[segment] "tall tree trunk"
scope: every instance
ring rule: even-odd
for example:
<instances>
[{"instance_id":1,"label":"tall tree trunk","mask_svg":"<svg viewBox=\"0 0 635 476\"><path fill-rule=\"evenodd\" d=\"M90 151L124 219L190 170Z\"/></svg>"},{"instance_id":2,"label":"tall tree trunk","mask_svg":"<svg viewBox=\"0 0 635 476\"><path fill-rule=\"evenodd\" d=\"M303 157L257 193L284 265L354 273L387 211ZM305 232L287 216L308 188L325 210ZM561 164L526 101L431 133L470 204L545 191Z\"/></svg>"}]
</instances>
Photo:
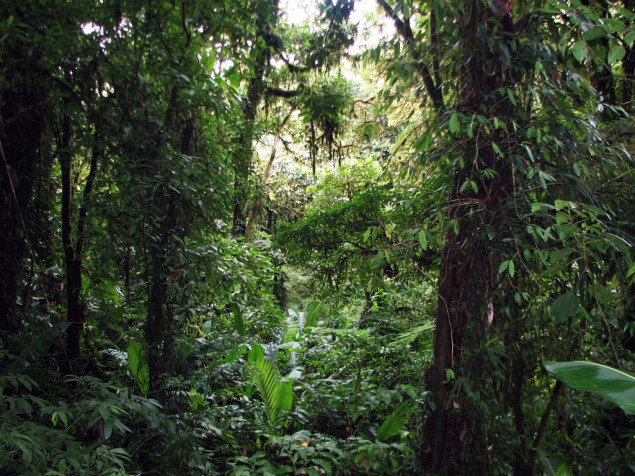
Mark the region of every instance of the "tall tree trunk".
<instances>
[{"instance_id":1,"label":"tall tree trunk","mask_svg":"<svg viewBox=\"0 0 635 476\"><path fill-rule=\"evenodd\" d=\"M76 223L75 241L73 241L73 200L72 191L74 186L72 182L72 147L71 140L72 132L70 118L65 114L62 120L60 143L58 147L62 180L62 239L66 277L67 319L71 324L67 332L67 342L66 357L70 360L69 364L80 355L80 342L81 332L85 319L85 307L81 296L84 237L89 202L98 167L100 154L99 133L98 124L94 135L89 171L84 188Z\"/></svg>"},{"instance_id":2,"label":"tall tree trunk","mask_svg":"<svg viewBox=\"0 0 635 476\"><path fill-rule=\"evenodd\" d=\"M18 289L22 274L22 264L27 252L28 230L24 228L28 220L28 215L31 198L33 181L38 162L43 128L43 118L41 110L43 98L40 89L24 82L32 73L18 69L4 72L5 78L19 78L12 84L3 84L0 108L1 123L0 142L0 330L16 331L21 323L16 313Z\"/></svg>"},{"instance_id":3,"label":"tall tree trunk","mask_svg":"<svg viewBox=\"0 0 635 476\"><path fill-rule=\"evenodd\" d=\"M245 236L247 221L247 200L249 176L252 166L254 131L256 114L265 89L265 83L264 79L270 56L269 50L275 46L274 38L272 31L278 17L278 0L263 0L269 2L267 15L258 15L256 22L257 28L257 38L252 48L253 74L250 78L246 97L243 102L243 122L237 142L237 148L233 163L235 177L234 182L234 201L232 231L232 237Z\"/></svg>"},{"instance_id":4,"label":"tall tree trunk","mask_svg":"<svg viewBox=\"0 0 635 476\"><path fill-rule=\"evenodd\" d=\"M80 338L81 330L84 320L84 308L81 302L81 262L76 255L72 235L72 192L73 188L72 177L71 123L68 115L64 114L62 121L61 134L58 146L58 153L60 162L62 183L62 240L66 277L67 315L67 319L70 324L67 334L67 357L71 362L79 356L80 350Z\"/></svg>"},{"instance_id":5,"label":"tall tree trunk","mask_svg":"<svg viewBox=\"0 0 635 476\"><path fill-rule=\"evenodd\" d=\"M243 105L243 123L239 136L237 152L234 159L234 171L235 175L234 192L234 202L232 236L245 236L246 228L246 209L249 175L252 165L254 131L256 112L261 100L264 87L264 76L266 67L268 63L268 56L265 52L263 47L253 46L257 51L255 60L254 75L250 80L247 95Z\"/></svg>"},{"instance_id":6,"label":"tall tree trunk","mask_svg":"<svg viewBox=\"0 0 635 476\"><path fill-rule=\"evenodd\" d=\"M168 318L168 294L167 275L165 263L166 258L161 247L158 243L152 246L150 253L150 258L148 274L148 309L144 331L146 344L148 348L149 383L150 389L155 389L160 376L166 369L162 360L166 333L166 322ZM165 247L167 243L160 243Z\"/></svg>"},{"instance_id":7,"label":"tall tree trunk","mask_svg":"<svg viewBox=\"0 0 635 476\"><path fill-rule=\"evenodd\" d=\"M451 209L449 218L456 221L457 229L448 231L440 265L433 365L426 373L426 383L433 396L435 408L425 427L421 459L426 470L432 473L454 474L463 473L467 464L474 471L488 472L487 440L482 431L485 426L473 388L486 381L488 362L483 357L483 338L494 316L493 294L498 263L492 248L492 239L487 230L499 230L498 235L504 235L507 229L503 206L512 189L511 169L508 159L497 156L491 144L505 132L499 130L462 142L463 166L455 165L453 186L448 202ZM474 0L469 20L461 33L467 61L461 77L463 95L457 111L468 117L486 110L493 116L506 117L510 113L503 108L510 107L493 94L501 87L513 87L500 58L488 47L486 37L492 34L490 30L476 34L478 22L486 22L493 12L483 9L480 2ZM510 18L503 22L507 31L512 27ZM492 170L494 175L484 175L481 170ZM473 182L476 187L466 186L468 181ZM484 74L486 67L494 74ZM494 41L505 41L502 37Z\"/></svg>"},{"instance_id":8,"label":"tall tree trunk","mask_svg":"<svg viewBox=\"0 0 635 476\"><path fill-rule=\"evenodd\" d=\"M173 236L184 237L187 227L183 219L179 205L180 198L166 185L160 189L152 192L146 214L152 223L152 231L147 247L150 262L145 264L148 278L148 309L144 332L148 353L148 362L150 377L150 389L156 390L161 374L169 372L169 356L171 349L172 316L169 281L169 274L175 270L174 250L171 241ZM192 144L195 134L195 123L193 119L184 119L179 106L179 89L176 85L172 90L161 136L155 140L156 151L150 155L149 167L145 167L147 175L145 180L152 180L153 176L164 175L159 161L167 159L161 157L161 148L167 137L180 137L179 152L187 156L192 154Z\"/></svg>"},{"instance_id":9,"label":"tall tree trunk","mask_svg":"<svg viewBox=\"0 0 635 476\"><path fill-rule=\"evenodd\" d=\"M461 204L451 216L459 222L459 233L449 232L443 253L438 284L438 300L434 346L434 359L432 368L427 372L426 381L428 388L433 394L436 408L426 426L426 444L423 457L425 466L432 472L456 472L469 460L471 468L486 467L484 443L480 437L481 425L478 419L478 413L473 411L470 399L454 389L455 378L477 380L483 374L485 362L480 361L478 353L483 335L487 327L488 299L492 289L492 262L482 227L488 224L487 211L475 212L481 217L471 217L474 211ZM456 192L450 200L464 201L466 197ZM472 458L478 454L482 458Z\"/></svg>"},{"instance_id":10,"label":"tall tree trunk","mask_svg":"<svg viewBox=\"0 0 635 476\"><path fill-rule=\"evenodd\" d=\"M635 86L635 45L631 44L626 47L626 54L622 61L623 78L622 79L622 89L621 104L627 112L632 114L635 110L635 104L633 100L633 93ZM625 7L626 11L632 11L635 7L635 0L625 0ZM628 24L632 24L631 19Z\"/></svg>"},{"instance_id":11,"label":"tall tree trunk","mask_svg":"<svg viewBox=\"0 0 635 476\"><path fill-rule=\"evenodd\" d=\"M146 218L150 223L150 230L146 247L147 254L149 259L146 263L148 302L148 307L144 331L149 370L149 386L152 391L157 389L160 376L168 370L165 364L164 355L170 317L170 306L168 288L168 274L172 259L172 250L170 250L170 237L175 231L177 218L176 203L172 199L167 183L157 190L148 191ZM159 162L167 160L161 154L162 139L160 137L155 145L157 149L149 157L145 180L151 183L152 177L164 175ZM171 104L166 115L165 131L171 131L171 117L178 93L175 87L173 91Z\"/></svg>"},{"instance_id":12,"label":"tall tree trunk","mask_svg":"<svg viewBox=\"0 0 635 476\"><path fill-rule=\"evenodd\" d=\"M262 195L264 191L263 189L260 194L256 198L251 206L245 232L245 242L248 243L252 241L253 227L262 207ZM282 130L291 116L292 110L283 120L274 138L271 154L263 175L263 188L266 186L276 155L278 143L282 134Z\"/></svg>"}]
</instances>

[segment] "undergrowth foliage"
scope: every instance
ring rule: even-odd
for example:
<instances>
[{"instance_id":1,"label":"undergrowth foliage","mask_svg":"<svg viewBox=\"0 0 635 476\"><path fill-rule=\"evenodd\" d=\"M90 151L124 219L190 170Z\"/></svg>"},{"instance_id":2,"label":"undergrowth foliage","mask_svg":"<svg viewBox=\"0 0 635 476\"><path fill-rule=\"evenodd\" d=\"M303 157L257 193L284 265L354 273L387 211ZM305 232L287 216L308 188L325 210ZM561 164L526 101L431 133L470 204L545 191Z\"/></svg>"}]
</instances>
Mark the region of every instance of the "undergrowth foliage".
<instances>
[{"instance_id":1,"label":"undergrowth foliage","mask_svg":"<svg viewBox=\"0 0 635 476\"><path fill-rule=\"evenodd\" d=\"M320 0L310 24L298 25L279 0L73 0L0 1L0 476L35 475L86 476L467 474L632 474L635 455L633 432L635 321L633 118L634 17L632 0L604 1L376 0L376 12L365 1Z\"/></svg>"}]
</instances>

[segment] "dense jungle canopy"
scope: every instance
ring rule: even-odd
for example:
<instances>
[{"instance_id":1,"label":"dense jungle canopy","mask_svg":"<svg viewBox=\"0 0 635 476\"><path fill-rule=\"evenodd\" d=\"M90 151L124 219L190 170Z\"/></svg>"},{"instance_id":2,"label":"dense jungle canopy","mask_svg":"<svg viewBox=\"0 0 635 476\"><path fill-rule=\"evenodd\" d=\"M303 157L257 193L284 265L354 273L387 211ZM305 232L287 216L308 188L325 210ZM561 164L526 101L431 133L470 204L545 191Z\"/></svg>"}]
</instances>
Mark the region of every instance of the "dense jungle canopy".
<instances>
[{"instance_id":1,"label":"dense jungle canopy","mask_svg":"<svg viewBox=\"0 0 635 476\"><path fill-rule=\"evenodd\" d=\"M0 3L0 475L349 475L398 474L629 475L635 470L635 269L633 247L635 215L634 27L634 0L264 0L19 0Z\"/></svg>"}]
</instances>

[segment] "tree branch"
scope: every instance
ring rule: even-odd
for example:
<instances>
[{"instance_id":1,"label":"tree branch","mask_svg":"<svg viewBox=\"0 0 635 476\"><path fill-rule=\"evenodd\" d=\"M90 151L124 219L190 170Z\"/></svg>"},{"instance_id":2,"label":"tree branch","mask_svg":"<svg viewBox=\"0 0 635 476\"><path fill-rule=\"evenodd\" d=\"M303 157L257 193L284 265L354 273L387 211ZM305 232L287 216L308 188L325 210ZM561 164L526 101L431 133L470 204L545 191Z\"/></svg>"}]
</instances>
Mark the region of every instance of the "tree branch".
<instances>
[{"instance_id":1,"label":"tree branch","mask_svg":"<svg viewBox=\"0 0 635 476\"><path fill-rule=\"evenodd\" d=\"M538 453L538 449L545 434L546 428L550 417L562 388L562 382L558 379L553 389L549 401L542 414L538 429L532 444L528 460L528 467L532 469L534 467Z\"/></svg>"},{"instance_id":2,"label":"tree branch","mask_svg":"<svg viewBox=\"0 0 635 476\"><path fill-rule=\"evenodd\" d=\"M290 72L292 73L309 72L310 68L304 66L300 66L292 64L283 54L280 54L280 58L287 66Z\"/></svg>"},{"instance_id":3,"label":"tree branch","mask_svg":"<svg viewBox=\"0 0 635 476\"><path fill-rule=\"evenodd\" d=\"M434 107L438 111L444 107L443 99L440 87L440 84L435 84L429 69L426 65L417 47L415 38L408 19L406 17L402 20L393 10L385 0L377 0L378 3L386 13L393 21L398 32L405 41L414 61L415 68L422 78L427 92L431 99Z\"/></svg>"},{"instance_id":4,"label":"tree branch","mask_svg":"<svg viewBox=\"0 0 635 476\"><path fill-rule=\"evenodd\" d=\"M437 86L441 86L440 67L439 63L438 40L436 13L433 5L430 12L430 38L432 49L433 71L434 76Z\"/></svg>"},{"instance_id":5,"label":"tree branch","mask_svg":"<svg viewBox=\"0 0 635 476\"><path fill-rule=\"evenodd\" d=\"M285 90L275 87L266 87L265 93L268 97L272 97L291 98L296 97L300 94L299 90Z\"/></svg>"}]
</instances>

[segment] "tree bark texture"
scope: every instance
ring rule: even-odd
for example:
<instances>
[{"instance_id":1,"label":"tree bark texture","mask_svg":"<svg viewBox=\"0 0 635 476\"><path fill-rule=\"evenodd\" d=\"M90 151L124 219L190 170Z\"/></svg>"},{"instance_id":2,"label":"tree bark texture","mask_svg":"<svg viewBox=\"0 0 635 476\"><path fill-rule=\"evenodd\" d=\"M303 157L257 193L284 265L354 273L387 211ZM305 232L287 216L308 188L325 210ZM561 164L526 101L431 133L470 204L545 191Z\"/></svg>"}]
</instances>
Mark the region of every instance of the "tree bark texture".
<instances>
[{"instance_id":1,"label":"tree bark texture","mask_svg":"<svg viewBox=\"0 0 635 476\"><path fill-rule=\"evenodd\" d=\"M84 320L84 308L81 302L81 259L77 256L72 237L72 161L71 138L72 130L69 116L64 114L61 127L61 134L58 146L58 153L60 162L62 183L62 243L63 247L66 278L67 318L70 325L67 331L67 357L71 363L80 353L80 340L81 330Z\"/></svg>"},{"instance_id":2,"label":"tree bark texture","mask_svg":"<svg viewBox=\"0 0 635 476\"><path fill-rule=\"evenodd\" d=\"M486 381L488 362L483 356L483 339L494 313L493 295L498 261L493 244L502 240L508 229L503 207L512 190L511 167L507 158L496 156L491 143L503 139L505 131L495 130L487 135L464 140L461 146L462 165L455 165L453 188L448 198L449 218L456 221L456 228L448 232L440 268L433 364L426 374L427 387L432 392L435 408L425 427L421 458L424 468L431 473L460 474L468 465L472 471L488 472L487 440L483 434L484 422L475 398L468 389ZM488 20L493 13L474 1L472 5L472 13L462 32L462 47L468 60L463 68L460 87L462 96L456 110L467 117L485 112L493 116L506 117L505 105L494 93L501 87L514 87L502 61L487 44L487 37L492 34ZM464 186L468 180L476 183L477 191ZM488 169L495 174L487 175L480 172ZM497 236L492 240L493 229ZM494 41L506 41L503 37Z\"/></svg>"},{"instance_id":3,"label":"tree bark texture","mask_svg":"<svg viewBox=\"0 0 635 476\"><path fill-rule=\"evenodd\" d=\"M167 273L166 258L157 243L151 248L148 275L148 309L144 331L146 344L148 348L149 388L156 390L160 375L166 370L163 364L163 356L167 331L167 322L169 318Z\"/></svg>"},{"instance_id":4,"label":"tree bark texture","mask_svg":"<svg viewBox=\"0 0 635 476\"><path fill-rule=\"evenodd\" d=\"M433 396L436 408L427 424L425 436L426 440L423 457L424 465L433 473L452 473L469 463L472 468L486 467L484 442L480 435L482 427L477 414L471 409L471 400L455 388L455 380L462 379L478 380L484 375L486 363L480 358L478 351L487 326L488 300L493 288L493 266L489 247L482 228L491 224L491 218L496 219L485 210L477 212L478 217L469 217L475 212L463 205L456 208L453 216L459 223L458 234L450 230L442 257L438 287L438 297L433 366L426 374L426 383Z\"/></svg>"},{"instance_id":5,"label":"tree bark texture","mask_svg":"<svg viewBox=\"0 0 635 476\"><path fill-rule=\"evenodd\" d=\"M182 239L187 234L188 224L182 208L182 200L179 194L170 189L167 182L163 186L149 193L149 199L147 204L146 217L151 223L151 231L146 246L149 262L145 265L148 283L148 309L144 331L147 350L150 379L149 385L151 390L157 390L161 374L170 372L168 356L172 350L172 340L171 336L174 324L172 313L174 298L170 292L170 281L181 271L176 263L173 237L177 236ZM163 128L164 133L156 137L154 151L150 156L145 178L150 184L153 176L163 175L161 161L166 162L162 148L169 139L180 137L179 152L186 156L191 155L194 148L195 120L185 116L179 101L179 88L175 86L172 90Z\"/></svg>"},{"instance_id":6,"label":"tree bark texture","mask_svg":"<svg viewBox=\"0 0 635 476\"><path fill-rule=\"evenodd\" d=\"M248 85L247 96L243 102L243 122L237 142L237 148L233 163L235 176L234 183L234 201L232 231L233 237L245 236L247 221L247 200L249 176L252 165L253 147L255 120L258 108L265 91L265 75L270 57L269 50L275 46L275 39L271 32L278 18L278 0L271 0L269 15L259 15L256 20L257 28L257 39L254 43L252 50L253 72Z\"/></svg>"},{"instance_id":7,"label":"tree bark texture","mask_svg":"<svg viewBox=\"0 0 635 476\"><path fill-rule=\"evenodd\" d=\"M23 225L28 222L28 216L34 178L39 160L40 147L43 128L43 118L42 113L43 93L36 87L27 83L28 72L16 67L4 72L5 76L4 83L9 78L16 78L11 84L3 84L0 108L1 122L0 141L2 146L0 161L0 330L16 331L20 324L17 314L17 296L22 273L22 265L28 249L27 245L28 231ZM21 54L19 50L12 53Z\"/></svg>"},{"instance_id":8,"label":"tree bark texture","mask_svg":"<svg viewBox=\"0 0 635 476\"><path fill-rule=\"evenodd\" d=\"M622 89L621 104L627 112L632 114L635 110L635 104L633 100L633 93L635 86L635 45L631 43L631 45L627 45L626 54L622 61L623 78L622 79ZM635 0L625 0L625 7L626 11L632 11L635 7Z\"/></svg>"},{"instance_id":9,"label":"tree bark texture","mask_svg":"<svg viewBox=\"0 0 635 476\"><path fill-rule=\"evenodd\" d=\"M67 331L67 341L66 356L71 362L80 356L80 344L81 332L85 319L85 306L81 299L84 237L88 211L88 207L99 163L100 149L98 127L93 136L93 144L89 169L76 222L76 230L73 234L73 203L72 160L73 156L72 147L72 130L69 116L65 114L62 119L61 134L58 153L60 162L62 181L62 239L66 277L67 321L71 323Z\"/></svg>"}]
</instances>

